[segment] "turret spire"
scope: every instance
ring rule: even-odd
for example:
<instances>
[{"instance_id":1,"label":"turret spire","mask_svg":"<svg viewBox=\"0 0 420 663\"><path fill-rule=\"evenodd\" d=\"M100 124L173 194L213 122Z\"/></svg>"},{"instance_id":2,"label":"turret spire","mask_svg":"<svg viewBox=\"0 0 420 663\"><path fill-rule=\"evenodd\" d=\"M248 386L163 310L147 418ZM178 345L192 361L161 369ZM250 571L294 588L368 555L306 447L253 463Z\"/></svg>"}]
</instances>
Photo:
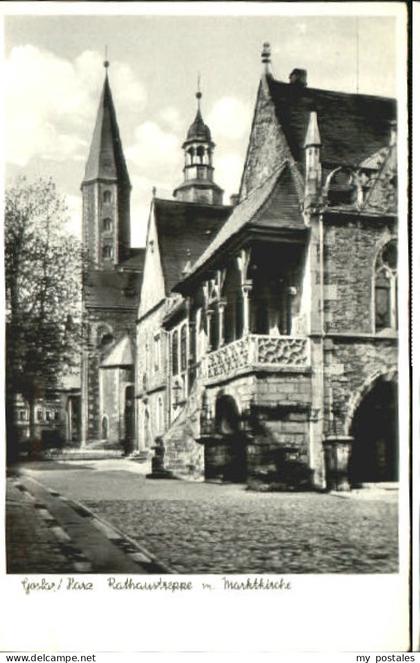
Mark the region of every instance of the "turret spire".
<instances>
[{"instance_id":1,"label":"turret spire","mask_svg":"<svg viewBox=\"0 0 420 663\"><path fill-rule=\"evenodd\" d=\"M305 153L305 198L307 202L312 202L319 192L322 180L322 167L320 158L321 140L318 124L317 111L311 111L310 113L307 131L304 145Z\"/></svg>"}]
</instances>

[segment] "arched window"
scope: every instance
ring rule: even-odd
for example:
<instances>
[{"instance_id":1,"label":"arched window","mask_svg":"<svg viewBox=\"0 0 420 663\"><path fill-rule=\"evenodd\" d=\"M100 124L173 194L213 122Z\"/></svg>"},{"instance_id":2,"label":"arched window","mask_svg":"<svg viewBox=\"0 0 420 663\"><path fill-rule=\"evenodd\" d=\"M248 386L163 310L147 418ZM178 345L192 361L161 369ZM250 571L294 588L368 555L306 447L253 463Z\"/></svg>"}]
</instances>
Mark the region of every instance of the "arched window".
<instances>
[{"instance_id":1,"label":"arched window","mask_svg":"<svg viewBox=\"0 0 420 663\"><path fill-rule=\"evenodd\" d=\"M106 203L110 203L112 199L112 195L110 190L105 190L103 193L103 202Z\"/></svg>"},{"instance_id":2,"label":"arched window","mask_svg":"<svg viewBox=\"0 0 420 663\"><path fill-rule=\"evenodd\" d=\"M112 259L113 255L113 247L110 245L104 245L102 250L102 254L104 259Z\"/></svg>"},{"instance_id":3,"label":"arched window","mask_svg":"<svg viewBox=\"0 0 420 663\"><path fill-rule=\"evenodd\" d=\"M102 227L103 225L103 230L104 232L108 232L112 230L112 222L111 218L105 218L104 217Z\"/></svg>"},{"instance_id":4,"label":"arched window","mask_svg":"<svg viewBox=\"0 0 420 663\"><path fill-rule=\"evenodd\" d=\"M375 327L376 331L380 331L384 329L397 329L397 245L395 239L384 246L377 259L375 269Z\"/></svg>"},{"instance_id":5,"label":"arched window","mask_svg":"<svg viewBox=\"0 0 420 663\"><path fill-rule=\"evenodd\" d=\"M97 345L99 349L104 349L109 346L114 342L114 337L111 328L107 327L101 327L97 333Z\"/></svg>"},{"instance_id":6,"label":"arched window","mask_svg":"<svg viewBox=\"0 0 420 663\"><path fill-rule=\"evenodd\" d=\"M177 329L173 331L172 338L172 374L177 375L179 371L179 361L178 338L178 331Z\"/></svg>"},{"instance_id":7,"label":"arched window","mask_svg":"<svg viewBox=\"0 0 420 663\"><path fill-rule=\"evenodd\" d=\"M181 371L185 371L187 367L187 328L185 323L181 328L180 343L181 365Z\"/></svg>"}]
</instances>

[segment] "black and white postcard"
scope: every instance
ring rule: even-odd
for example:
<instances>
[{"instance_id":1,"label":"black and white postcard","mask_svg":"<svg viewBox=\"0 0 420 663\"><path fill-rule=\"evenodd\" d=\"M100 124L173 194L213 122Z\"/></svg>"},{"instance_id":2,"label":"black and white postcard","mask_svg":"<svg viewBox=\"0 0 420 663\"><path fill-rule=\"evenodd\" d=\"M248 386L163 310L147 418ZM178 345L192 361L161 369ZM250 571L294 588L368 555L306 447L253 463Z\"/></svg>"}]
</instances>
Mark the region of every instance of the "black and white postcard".
<instances>
[{"instance_id":1,"label":"black and white postcard","mask_svg":"<svg viewBox=\"0 0 420 663\"><path fill-rule=\"evenodd\" d=\"M4 215L5 555L0 587L8 606L0 646L3 651L72 652L207 652L410 651L410 457L408 194L407 12L404 3L3 3L5 132Z\"/></svg>"}]
</instances>

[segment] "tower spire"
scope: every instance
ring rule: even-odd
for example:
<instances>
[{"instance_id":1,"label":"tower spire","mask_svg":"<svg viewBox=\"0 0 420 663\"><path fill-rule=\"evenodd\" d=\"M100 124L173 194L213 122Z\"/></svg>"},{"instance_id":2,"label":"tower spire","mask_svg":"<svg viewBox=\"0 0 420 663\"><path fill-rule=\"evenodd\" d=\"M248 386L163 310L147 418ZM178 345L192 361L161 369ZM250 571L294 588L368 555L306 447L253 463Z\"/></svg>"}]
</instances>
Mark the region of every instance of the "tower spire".
<instances>
[{"instance_id":1,"label":"tower spire","mask_svg":"<svg viewBox=\"0 0 420 663\"><path fill-rule=\"evenodd\" d=\"M202 93L200 87L201 79L200 72L198 72L197 77L197 91L195 97L196 95L197 103L197 109L200 113L201 111L201 103Z\"/></svg>"},{"instance_id":2,"label":"tower spire","mask_svg":"<svg viewBox=\"0 0 420 663\"><path fill-rule=\"evenodd\" d=\"M131 186L121 141L117 119L107 72L109 63L106 59L104 65L106 73L84 175L81 188L84 202L83 213L83 235L92 261L100 268L110 269L129 256L130 246L130 194Z\"/></svg>"}]
</instances>

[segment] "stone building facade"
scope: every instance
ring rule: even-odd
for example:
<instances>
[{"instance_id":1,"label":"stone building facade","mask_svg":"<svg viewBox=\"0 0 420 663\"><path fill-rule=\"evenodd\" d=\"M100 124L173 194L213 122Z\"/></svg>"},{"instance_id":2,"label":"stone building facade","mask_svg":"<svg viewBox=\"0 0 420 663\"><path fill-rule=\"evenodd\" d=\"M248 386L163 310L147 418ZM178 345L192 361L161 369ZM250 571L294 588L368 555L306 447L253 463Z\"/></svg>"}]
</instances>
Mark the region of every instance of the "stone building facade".
<instances>
[{"instance_id":1,"label":"stone building facade","mask_svg":"<svg viewBox=\"0 0 420 663\"><path fill-rule=\"evenodd\" d=\"M263 46L264 70L258 89L250 137L238 197L229 205L223 205L223 191L215 184L213 160L215 145L201 112L201 93L197 93L197 112L185 139L183 181L175 190L173 200L152 197L145 252L130 249L129 224L130 185L108 80L106 76L83 185L83 232L89 260L84 286L84 312L86 340L82 364L82 426L84 442L124 443L126 450L153 456L158 445L163 468L177 476L223 481L238 481L271 488L347 488L371 483L395 481L398 475L397 396L398 339L397 334L397 210L396 105L393 99L310 88L304 70L294 69L287 83L275 80L270 71L269 46Z\"/></svg>"},{"instance_id":2,"label":"stone building facade","mask_svg":"<svg viewBox=\"0 0 420 663\"><path fill-rule=\"evenodd\" d=\"M184 171L184 181L174 190L174 199L169 200L154 198L151 205L147 232L143 281L137 319L136 406L136 421L138 451L151 450L157 438L167 433L185 412L185 406L190 395L189 352L189 332L186 327L187 321L185 302L181 296L173 291L174 286L190 268L214 238L231 212L231 207L222 204L223 192L213 179L214 169L212 163L214 147L210 130L203 120L200 107L201 93L197 92L198 107L195 118L189 129L183 146L185 162Z\"/></svg>"}]
</instances>

